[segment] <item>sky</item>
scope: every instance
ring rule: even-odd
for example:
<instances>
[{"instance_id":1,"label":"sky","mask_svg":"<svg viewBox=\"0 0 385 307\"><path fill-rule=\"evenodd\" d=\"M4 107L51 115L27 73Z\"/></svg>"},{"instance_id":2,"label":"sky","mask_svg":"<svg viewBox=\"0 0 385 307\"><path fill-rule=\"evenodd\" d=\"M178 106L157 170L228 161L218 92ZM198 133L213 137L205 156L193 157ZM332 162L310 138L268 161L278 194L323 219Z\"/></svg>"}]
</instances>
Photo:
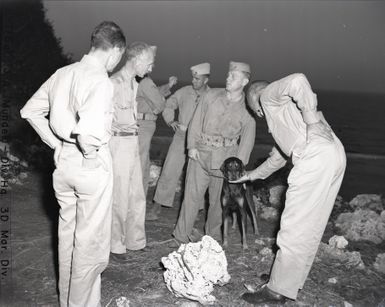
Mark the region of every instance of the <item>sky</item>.
<instances>
[{"instance_id":1,"label":"sky","mask_svg":"<svg viewBox=\"0 0 385 307\"><path fill-rule=\"evenodd\" d=\"M156 62L152 74L153 80L165 80L171 75L176 75L181 80L187 82L191 80L190 67L201 62L211 62L211 83L224 83L228 68L229 61L238 61L250 63L252 70L252 79L263 79L272 81L294 72L302 72L308 77L313 88L324 90L385 93L385 1L343 1L318 0L222 1L199 0L191 1L61 1L45 0L44 4L47 10L47 17L52 23L66 53L71 53L74 60L79 60L89 49L90 34L95 26L103 20L115 21L124 31L128 42L143 41L158 46Z\"/></svg>"}]
</instances>

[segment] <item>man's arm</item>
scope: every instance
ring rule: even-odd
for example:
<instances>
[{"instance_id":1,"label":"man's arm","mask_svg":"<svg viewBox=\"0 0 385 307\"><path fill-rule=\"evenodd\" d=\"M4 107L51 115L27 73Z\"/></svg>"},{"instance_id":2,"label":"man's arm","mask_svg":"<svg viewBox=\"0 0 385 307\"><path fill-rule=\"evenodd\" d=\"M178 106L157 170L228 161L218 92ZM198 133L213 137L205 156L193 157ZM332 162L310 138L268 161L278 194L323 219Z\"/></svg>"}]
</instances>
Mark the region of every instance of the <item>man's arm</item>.
<instances>
[{"instance_id":1,"label":"man's arm","mask_svg":"<svg viewBox=\"0 0 385 307\"><path fill-rule=\"evenodd\" d=\"M150 107L154 114L158 114L162 112L164 110L165 104L165 99L158 88L155 84L151 79L147 77L147 78L143 79L139 84L139 90L138 90L140 94L136 96L143 96L146 102Z\"/></svg>"},{"instance_id":2,"label":"man's arm","mask_svg":"<svg viewBox=\"0 0 385 307\"><path fill-rule=\"evenodd\" d=\"M170 77L169 78L169 82L163 85L159 86L158 87L159 90L163 97L165 97L165 98L171 94L171 89L177 82L177 77L173 76L172 76Z\"/></svg>"},{"instance_id":3,"label":"man's arm","mask_svg":"<svg viewBox=\"0 0 385 307\"><path fill-rule=\"evenodd\" d=\"M250 116L247 116L247 122L242 128L241 137L238 149L238 158L241 159L245 166L248 163L251 152L254 146L256 130L256 123L254 119Z\"/></svg>"},{"instance_id":4,"label":"man's arm","mask_svg":"<svg viewBox=\"0 0 385 307\"><path fill-rule=\"evenodd\" d=\"M52 131L49 125L49 121L46 116L48 115L50 109L49 102L49 98L48 93L50 84L55 77L55 74L48 79L28 101L25 105L20 111L21 117L27 120L41 138L44 143L45 143L53 149L60 145L61 145L61 141Z\"/></svg>"},{"instance_id":5,"label":"man's arm","mask_svg":"<svg viewBox=\"0 0 385 307\"><path fill-rule=\"evenodd\" d=\"M210 98L210 95L205 95L203 99L199 102L194 112L194 114L188 128L187 133L187 142L188 156L195 160L199 159L199 153L197 149L197 143L200 139L203 127L204 116L207 110L208 102Z\"/></svg>"},{"instance_id":6,"label":"man's arm","mask_svg":"<svg viewBox=\"0 0 385 307\"><path fill-rule=\"evenodd\" d=\"M170 125L175 119L175 110L178 109L178 102L180 98L180 90L178 90L171 96L166 100L165 108L162 113L163 118L166 123L166 124Z\"/></svg>"},{"instance_id":7,"label":"man's arm","mask_svg":"<svg viewBox=\"0 0 385 307\"><path fill-rule=\"evenodd\" d=\"M287 162L278 149L274 146L271 151L269 156L260 166L253 170L248 172L243 176L239 179L234 181L229 181L232 183L241 183L247 181L253 181L259 179L265 179L275 172L283 167Z\"/></svg>"},{"instance_id":8,"label":"man's arm","mask_svg":"<svg viewBox=\"0 0 385 307\"><path fill-rule=\"evenodd\" d=\"M113 87L110 80L106 79L94 84L86 97L84 102L77 111L77 113L79 120L72 133L77 136L77 140L83 154L86 159L91 159L96 157L97 151L102 145L102 141L106 134L105 118L106 107L113 97Z\"/></svg>"},{"instance_id":9,"label":"man's arm","mask_svg":"<svg viewBox=\"0 0 385 307\"><path fill-rule=\"evenodd\" d=\"M312 90L309 82L304 74L300 73L296 73L274 82L267 87L263 93L261 99L266 104L279 104L286 103L291 100L296 103L301 112L304 121L307 125L307 138L309 138L309 134L317 134L324 137L329 140L333 140L330 127L325 121L321 112L317 112L317 96ZM285 96L291 99L289 100L284 98Z\"/></svg>"}]
</instances>

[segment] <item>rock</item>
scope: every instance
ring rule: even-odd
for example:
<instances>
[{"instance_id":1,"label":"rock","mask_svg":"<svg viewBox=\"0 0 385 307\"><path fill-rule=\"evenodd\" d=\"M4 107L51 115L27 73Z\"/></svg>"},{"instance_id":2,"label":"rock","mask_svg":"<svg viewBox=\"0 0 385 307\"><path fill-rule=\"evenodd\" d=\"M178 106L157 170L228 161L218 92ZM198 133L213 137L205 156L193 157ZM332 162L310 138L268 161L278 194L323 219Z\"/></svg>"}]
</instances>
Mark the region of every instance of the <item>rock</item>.
<instances>
[{"instance_id":1,"label":"rock","mask_svg":"<svg viewBox=\"0 0 385 307\"><path fill-rule=\"evenodd\" d=\"M339 236L335 235L329 239L329 245L335 248L342 249L343 249L348 245L348 241L342 236Z\"/></svg>"},{"instance_id":2,"label":"rock","mask_svg":"<svg viewBox=\"0 0 385 307\"><path fill-rule=\"evenodd\" d=\"M270 187L269 192L270 192L269 201L270 204L275 207L279 207L281 206L282 198L283 195L286 191L287 187L282 185L278 185Z\"/></svg>"},{"instance_id":3,"label":"rock","mask_svg":"<svg viewBox=\"0 0 385 307\"><path fill-rule=\"evenodd\" d=\"M279 217L278 210L276 208L270 207L263 207L260 216L262 219L269 220L277 220Z\"/></svg>"},{"instance_id":4,"label":"rock","mask_svg":"<svg viewBox=\"0 0 385 307\"><path fill-rule=\"evenodd\" d=\"M327 263L331 265L340 266L344 266L347 268L353 268L364 269L365 266L361 258L361 253L354 251L355 252L350 252L342 250L321 242L317 252L315 262L323 262Z\"/></svg>"},{"instance_id":5,"label":"rock","mask_svg":"<svg viewBox=\"0 0 385 307\"><path fill-rule=\"evenodd\" d=\"M158 180L161 172L161 167L155 164L151 163L150 166L149 184L148 182L149 187L157 186L156 185Z\"/></svg>"},{"instance_id":6,"label":"rock","mask_svg":"<svg viewBox=\"0 0 385 307\"><path fill-rule=\"evenodd\" d=\"M385 274L385 253L381 253L383 254L378 254L374 263L374 266L375 270L381 273Z\"/></svg>"},{"instance_id":7,"label":"rock","mask_svg":"<svg viewBox=\"0 0 385 307\"><path fill-rule=\"evenodd\" d=\"M373 210L377 212L381 212L384 208L381 197L381 195L373 194L359 194L349 202L350 207L355 210L360 209L369 209Z\"/></svg>"},{"instance_id":8,"label":"rock","mask_svg":"<svg viewBox=\"0 0 385 307\"><path fill-rule=\"evenodd\" d=\"M116 304L117 307L130 307L129 300L125 297L123 296L115 300Z\"/></svg>"},{"instance_id":9,"label":"rock","mask_svg":"<svg viewBox=\"0 0 385 307\"><path fill-rule=\"evenodd\" d=\"M202 304L213 304L216 299L211 293L213 290L213 286L217 284L221 286L229 282L230 276L227 271L227 260L224 252L221 246L213 239L209 236L204 236L201 241L194 243L182 244L177 251L172 252L166 257L162 257L161 261L166 269L164 273L164 279L169 290L178 297L185 297L192 300L198 301Z\"/></svg>"},{"instance_id":10,"label":"rock","mask_svg":"<svg viewBox=\"0 0 385 307\"><path fill-rule=\"evenodd\" d=\"M336 284L337 282L337 278L333 277L334 278L329 278L328 281L329 283Z\"/></svg>"},{"instance_id":11,"label":"rock","mask_svg":"<svg viewBox=\"0 0 385 307\"><path fill-rule=\"evenodd\" d=\"M29 175L25 172L21 172L19 175L19 178L22 180L26 179L28 176Z\"/></svg>"},{"instance_id":12,"label":"rock","mask_svg":"<svg viewBox=\"0 0 385 307\"><path fill-rule=\"evenodd\" d=\"M345 237L349 239L354 241L365 240L378 244L385 240L385 213L378 214L371 210L358 210L352 213L341 213L338 217L336 221L335 226L341 230Z\"/></svg>"},{"instance_id":13,"label":"rock","mask_svg":"<svg viewBox=\"0 0 385 307\"><path fill-rule=\"evenodd\" d=\"M273 255L273 253L271 249L267 247L265 247L258 253L262 256L268 256Z\"/></svg>"}]
</instances>

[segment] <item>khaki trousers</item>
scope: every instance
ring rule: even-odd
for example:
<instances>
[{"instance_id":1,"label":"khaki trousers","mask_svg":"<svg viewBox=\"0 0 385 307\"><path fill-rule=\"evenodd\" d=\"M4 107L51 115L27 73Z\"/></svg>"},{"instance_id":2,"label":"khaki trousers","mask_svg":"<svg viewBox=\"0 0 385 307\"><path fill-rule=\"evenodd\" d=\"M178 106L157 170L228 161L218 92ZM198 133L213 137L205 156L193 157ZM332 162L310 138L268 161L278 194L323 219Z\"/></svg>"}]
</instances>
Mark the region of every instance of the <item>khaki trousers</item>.
<instances>
[{"instance_id":1,"label":"khaki trousers","mask_svg":"<svg viewBox=\"0 0 385 307\"><path fill-rule=\"evenodd\" d=\"M150 147L152 138L156 129L156 121L148 120L138 120L139 128L139 150L140 160L142 168L142 174L143 180L144 194L147 195L150 171Z\"/></svg>"},{"instance_id":2,"label":"khaki trousers","mask_svg":"<svg viewBox=\"0 0 385 307\"><path fill-rule=\"evenodd\" d=\"M154 197L154 201L164 206L168 207L172 207L177 186L180 177L184 166L186 162L186 133L182 131L177 130L174 135L173 139L168 151L157 186Z\"/></svg>"},{"instance_id":3,"label":"khaki trousers","mask_svg":"<svg viewBox=\"0 0 385 307\"><path fill-rule=\"evenodd\" d=\"M110 147L113 161L114 179L112 217L111 252L119 254L125 253L126 249L131 250L137 250L146 247L145 221L146 202L142 182L142 177L138 146L138 136L129 136L125 137L113 136L110 141Z\"/></svg>"},{"instance_id":4,"label":"khaki trousers","mask_svg":"<svg viewBox=\"0 0 385 307\"><path fill-rule=\"evenodd\" d=\"M109 257L110 247L111 219L112 189L112 169L110 153L107 146L102 147L97 154L102 164L99 168L89 169L82 167L83 155L74 144L64 143L58 162L57 167L53 174L53 184L56 197L60 206L58 234L59 238L59 278L60 306L101 306L100 300L101 296L101 274L107 266Z\"/></svg>"},{"instance_id":5,"label":"khaki trousers","mask_svg":"<svg viewBox=\"0 0 385 307\"><path fill-rule=\"evenodd\" d=\"M302 289L311 267L341 184L346 166L346 158L343 146L335 135L333 143L319 137L312 139L301 154L293 157L294 166L288 178L289 186L286 195L285 208L281 217L280 231L277 236L277 244L279 248L273 266L268 287L272 290L292 299L296 299L298 290Z\"/></svg>"},{"instance_id":6,"label":"khaki trousers","mask_svg":"<svg viewBox=\"0 0 385 307\"><path fill-rule=\"evenodd\" d=\"M211 170L211 152L205 151L207 152L200 151L200 157L199 161L189 159L186 177L184 197L176 226L173 233L174 237L180 241L185 243L189 242L193 227L199 210L204 205L204 197L208 188L209 196L209 205L205 227L205 234L210 236L217 240L221 240L222 211L220 197L223 183L223 179L215 176L221 175L220 171Z\"/></svg>"}]
</instances>

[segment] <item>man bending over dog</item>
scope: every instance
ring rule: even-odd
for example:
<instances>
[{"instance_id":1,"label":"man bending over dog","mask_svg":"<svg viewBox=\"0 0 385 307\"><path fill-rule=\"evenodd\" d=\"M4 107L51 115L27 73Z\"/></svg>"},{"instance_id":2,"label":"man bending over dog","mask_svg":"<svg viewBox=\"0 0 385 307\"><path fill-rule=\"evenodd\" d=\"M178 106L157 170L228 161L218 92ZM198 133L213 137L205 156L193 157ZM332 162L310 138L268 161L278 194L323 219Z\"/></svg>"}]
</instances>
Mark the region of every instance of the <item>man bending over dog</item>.
<instances>
[{"instance_id":1,"label":"man bending over dog","mask_svg":"<svg viewBox=\"0 0 385 307\"><path fill-rule=\"evenodd\" d=\"M226 81L226 89L211 89L204 97L197 107L188 130L187 143L189 161L186 176L184 198L178 220L173 234L178 243L193 241L192 231L199 209L203 206L205 193L209 189L209 203L208 214L205 227L205 233L217 240L221 240L222 213L220 199L223 180L219 169L226 158L233 156L240 158L244 164L247 164L255 140L255 121L246 109L243 88L249 82L250 68L248 64L236 62L230 62L229 72Z\"/></svg>"},{"instance_id":2,"label":"man bending over dog","mask_svg":"<svg viewBox=\"0 0 385 307\"><path fill-rule=\"evenodd\" d=\"M256 292L243 294L243 299L254 304L282 303L288 298L295 300L298 292L303 286L311 267L342 181L346 165L346 158L343 146L324 119L321 112L317 112L317 99L306 77L302 74L293 74L270 84L264 81L253 83L248 92L248 103L260 118L265 116L269 129L277 145L272 151L269 158L261 165L253 171L249 172L236 182L243 182L248 180L265 179L286 164L286 159L282 153L287 157L292 157L293 167L288 178L288 189L286 195L285 207L281 217L280 230L277 236L277 244L279 248L272 269L269 282Z\"/></svg>"}]
</instances>

